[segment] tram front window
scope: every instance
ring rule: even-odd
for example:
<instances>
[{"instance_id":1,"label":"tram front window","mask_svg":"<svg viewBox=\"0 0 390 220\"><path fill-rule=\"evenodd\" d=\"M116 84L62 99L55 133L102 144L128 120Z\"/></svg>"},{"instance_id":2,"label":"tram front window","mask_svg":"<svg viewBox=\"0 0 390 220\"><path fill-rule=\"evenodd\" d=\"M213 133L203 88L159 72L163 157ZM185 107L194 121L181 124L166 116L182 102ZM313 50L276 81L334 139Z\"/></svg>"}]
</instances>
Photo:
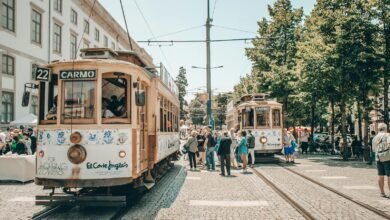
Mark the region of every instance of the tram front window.
<instances>
[{"instance_id":1,"label":"tram front window","mask_svg":"<svg viewBox=\"0 0 390 220\"><path fill-rule=\"evenodd\" d=\"M64 107L63 111L64 119L93 119L95 115L95 105L96 81L64 81Z\"/></svg>"},{"instance_id":2,"label":"tram front window","mask_svg":"<svg viewBox=\"0 0 390 220\"><path fill-rule=\"evenodd\" d=\"M128 87L130 78L123 73L118 73L107 73L103 75L102 84L102 112L103 122L111 122L110 118L111 119L124 119L129 118L128 109L128 102L129 104L128 95Z\"/></svg>"},{"instance_id":3,"label":"tram front window","mask_svg":"<svg viewBox=\"0 0 390 220\"><path fill-rule=\"evenodd\" d=\"M245 110L245 108L242 112L242 123L244 124L242 124L244 128L252 128L254 125L254 113L253 109L248 110L250 109Z\"/></svg>"},{"instance_id":4,"label":"tram front window","mask_svg":"<svg viewBox=\"0 0 390 220\"><path fill-rule=\"evenodd\" d=\"M280 110L278 109L273 109L272 112L272 116L273 124L274 128L276 126L281 126L280 114Z\"/></svg>"},{"instance_id":5,"label":"tram front window","mask_svg":"<svg viewBox=\"0 0 390 220\"><path fill-rule=\"evenodd\" d=\"M268 127L270 125L269 120L269 110L257 110L256 113L257 123L257 127Z\"/></svg>"}]
</instances>

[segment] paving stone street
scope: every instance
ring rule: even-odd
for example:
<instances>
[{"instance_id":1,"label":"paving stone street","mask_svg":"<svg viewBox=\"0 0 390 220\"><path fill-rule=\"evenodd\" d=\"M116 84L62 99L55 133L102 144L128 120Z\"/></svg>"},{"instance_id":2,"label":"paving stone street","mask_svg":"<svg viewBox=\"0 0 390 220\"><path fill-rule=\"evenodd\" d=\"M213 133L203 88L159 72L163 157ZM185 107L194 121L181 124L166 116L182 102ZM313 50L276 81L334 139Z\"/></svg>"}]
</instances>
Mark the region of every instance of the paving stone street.
<instances>
[{"instance_id":1,"label":"paving stone street","mask_svg":"<svg viewBox=\"0 0 390 220\"><path fill-rule=\"evenodd\" d=\"M239 170L232 170L232 177L224 177L219 175L219 167L213 172L202 169L198 171L189 171L188 161L178 161L175 166L156 185L151 191L147 192L136 201L121 219L305 219L302 215L291 205L279 195L250 169L248 173L244 174ZM295 164L279 164L320 182L357 200L390 214L390 199L381 198L378 191L375 165L368 165L359 161L342 161L334 157L314 155L297 158ZM286 170L277 164L257 164L255 168L258 171L299 204L310 212L315 219L386 219L297 175ZM49 191L43 191L41 186L37 186L32 182L24 184L2 182L0 186L1 197L0 202L1 208L0 219L31 219L34 213L41 211L45 207L34 205L34 197L38 194L47 194ZM73 208L72 211L67 211L50 216L45 219L109 219L115 209L99 209ZM6 213L13 213L12 216Z\"/></svg>"}]
</instances>

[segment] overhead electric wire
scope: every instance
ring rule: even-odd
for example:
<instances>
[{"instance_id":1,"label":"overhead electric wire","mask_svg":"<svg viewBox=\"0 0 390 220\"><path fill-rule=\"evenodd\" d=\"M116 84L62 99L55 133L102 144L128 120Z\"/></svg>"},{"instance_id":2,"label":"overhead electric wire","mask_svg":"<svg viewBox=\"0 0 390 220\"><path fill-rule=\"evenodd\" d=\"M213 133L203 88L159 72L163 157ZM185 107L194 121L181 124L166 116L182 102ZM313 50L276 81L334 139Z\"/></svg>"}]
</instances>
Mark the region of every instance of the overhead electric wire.
<instances>
[{"instance_id":1,"label":"overhead electric wire","mask_svg":"<svg viewBox=\"0 0 390 220\"><path fill-rule=\"evenodd\" d=\"M148 40L157 39L159 38L168 36L173 35L179 33L185 32L191 30L199 28L205 26L203 25L197 25L199 26L195 26L188 28L176 31L164 34L148 39Z\"/></svg>"},{"instance_id":2,"label":"overhead electric wire","mask_svg":"<svg viewBox=\"0 0 390 220\"><path fill-rule=\"evenodd\" d=\"M120 0L120 3L121 7L124 20L126 28L128 39L130 47L131 52L133 49L130 36L127 23L127 19L126 19L124 10L122 0Z\"/></svg>"},{"instance_id":3,"label":"overhead electric wire","mask_svg":"<svg viewBox=\"0 0 390 220\"><path fill-rule=\"evenodd\" d=\"M134 0L134 2L145 23L147 27L153 38L154 40L156 37L153 31L152 30L151 26L150 26L148 21L147 20L140 7L138 4L137 0ZM164 52L161 47L161 45L159 45L159 48L161 53L168 65L171 70L173 70L173 69Z\"/></svg>"},{"instance_id":4,"label":"overhead electric wire","mask_svg":"<svg viewBox=\"0 0 390 220\"><path fill-rule=\"evenodd\" d=\"M210 17L213 19L214 19L214 15L216 7L217 1L217 0L214 1L212 16Z\"/></svg>"},{"instance_id":5,"label":"overhead electric wire","mask_svg":"<svg viewBox=\"0 0 390 220\"><path fill-rule=\"evenodd\" d=\"M203 43L207 41L205 40L148 40L146 41L138 41L136 42L143 43ZM263 37L258 37L254 38L239 38L223 39L219 39L211 40L208 42L220 42L237 41L248 41L256 39L260 39ZM266 38L269 39L269 38L270 37Z\"/></svg>"},{"instance_id":6,"label":"overhead electric wire","mask_svg":"<svg viewBox=\"0 0 390 220\"><path fill-rule=\"evenodd\" d=\"M255 34L259 34L254 32L253 32L240 29L234 28L223 26L217 25L213 25L213 26L218 28L230 30L239 32L248 33Z\"/></svg>"}]
</instances>

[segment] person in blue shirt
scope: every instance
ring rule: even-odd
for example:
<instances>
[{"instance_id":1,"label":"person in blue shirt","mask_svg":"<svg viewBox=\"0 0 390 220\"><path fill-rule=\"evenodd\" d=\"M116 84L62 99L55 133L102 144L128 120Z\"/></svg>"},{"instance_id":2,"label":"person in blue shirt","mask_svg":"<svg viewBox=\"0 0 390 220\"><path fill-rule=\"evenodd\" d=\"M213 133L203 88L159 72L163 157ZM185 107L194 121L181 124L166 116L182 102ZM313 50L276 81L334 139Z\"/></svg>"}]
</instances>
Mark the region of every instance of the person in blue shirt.
<instances>
[{"instance_id":1,"label":"person in blue shirt","mask_svg":"<svg viewBox=\"0 0 390 220\"><path fill-rule=\"evenodd\" d=\"M243 172L246 172L247 170L247 164L248 148L247 144L246 131L241 131L241 137L240 141L238 145L238 154L239 154L242 161L243 167Z\"/></svg>"}]
</instances>

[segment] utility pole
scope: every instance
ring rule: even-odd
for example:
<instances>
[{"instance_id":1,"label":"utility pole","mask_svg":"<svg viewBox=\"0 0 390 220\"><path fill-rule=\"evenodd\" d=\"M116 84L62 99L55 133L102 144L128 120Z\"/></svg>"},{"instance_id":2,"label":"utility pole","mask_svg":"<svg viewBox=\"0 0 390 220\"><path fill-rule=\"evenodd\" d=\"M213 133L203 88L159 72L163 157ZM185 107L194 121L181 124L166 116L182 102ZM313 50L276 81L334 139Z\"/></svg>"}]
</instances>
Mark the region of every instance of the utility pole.
<instances>
[{"instance_id":1,"label":"utility pole","mask_svg":"<svg viewBox=\"0 0 390 220\"><path fill-rule=\"evenodd\" d=\"M210 17L210 0L207 0L207 11L206 30L206 52L207 62L206 66L207 82L208 101L207 104L207 118L209 121L209 126L213 127L214 128L213 124L212 105L211 83L211 65L210 36L210 32L212 19Z\"/></svg>"}]
</instances>

